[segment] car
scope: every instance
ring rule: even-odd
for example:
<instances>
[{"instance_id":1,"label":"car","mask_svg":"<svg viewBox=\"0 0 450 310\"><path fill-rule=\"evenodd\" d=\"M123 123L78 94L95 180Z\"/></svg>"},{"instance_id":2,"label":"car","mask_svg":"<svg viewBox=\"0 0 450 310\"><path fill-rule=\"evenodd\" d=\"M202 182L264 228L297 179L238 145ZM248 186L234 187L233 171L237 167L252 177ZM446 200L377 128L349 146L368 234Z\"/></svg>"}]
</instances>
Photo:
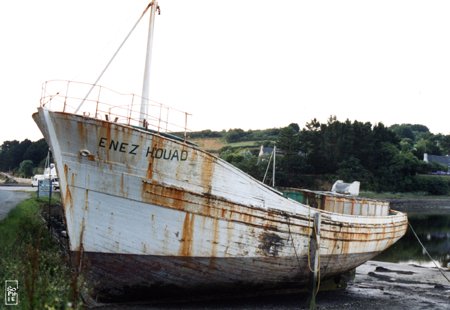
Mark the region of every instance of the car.
<instances>
[{"instance_id":1,"label":"car","mask_svg":"<svg viewBox=\"0 0 450 310\"><path fill-rule=\"evenodd\" d=\"M52 190L55 191L59 190L60 189L59 180L56 176L55 178L52 178Z\"/></svg>"}]
</instances>

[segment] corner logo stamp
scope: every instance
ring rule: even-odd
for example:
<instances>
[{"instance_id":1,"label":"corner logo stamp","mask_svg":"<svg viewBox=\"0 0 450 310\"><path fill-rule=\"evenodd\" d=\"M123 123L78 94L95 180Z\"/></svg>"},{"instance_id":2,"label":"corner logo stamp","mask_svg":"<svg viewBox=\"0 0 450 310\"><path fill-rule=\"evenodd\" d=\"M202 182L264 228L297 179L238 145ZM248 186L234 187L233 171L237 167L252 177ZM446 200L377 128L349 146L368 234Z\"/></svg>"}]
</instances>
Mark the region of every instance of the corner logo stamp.
<instances>
[{"instance_id":1,"label":"corner logo stamp","mask_svg":"<svg viewBox=\"0 0 450 310\"><path fill-rule=\"evenodd\" d=\"M18 298L19 296L18 291L19 289L18 280L5 280L5 305L18 305Z\"/></svg>"}]
</instances>

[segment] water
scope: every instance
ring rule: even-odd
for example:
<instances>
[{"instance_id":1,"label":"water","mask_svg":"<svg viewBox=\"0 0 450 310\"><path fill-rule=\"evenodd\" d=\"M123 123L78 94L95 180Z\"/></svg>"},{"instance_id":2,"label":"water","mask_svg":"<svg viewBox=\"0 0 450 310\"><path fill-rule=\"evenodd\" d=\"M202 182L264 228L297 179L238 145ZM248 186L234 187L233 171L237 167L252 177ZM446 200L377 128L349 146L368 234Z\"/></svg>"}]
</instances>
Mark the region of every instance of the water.
<instances>
[{"instance_id":1,"label":"water","mask_svg":"<svg viewBox=\"0 0 450 310\"><path fill-rule=\"evenodd\" d=\"M440 267L447 267L450 263L450 214L413 214L408 216L409 221L427 251ZM410 263L420 265L426 267L435 267L434 263L430 260L412 232L410 227L404 237L391 247L376 257L374 260L399 263Z\"/></svg>"}]
</instances>

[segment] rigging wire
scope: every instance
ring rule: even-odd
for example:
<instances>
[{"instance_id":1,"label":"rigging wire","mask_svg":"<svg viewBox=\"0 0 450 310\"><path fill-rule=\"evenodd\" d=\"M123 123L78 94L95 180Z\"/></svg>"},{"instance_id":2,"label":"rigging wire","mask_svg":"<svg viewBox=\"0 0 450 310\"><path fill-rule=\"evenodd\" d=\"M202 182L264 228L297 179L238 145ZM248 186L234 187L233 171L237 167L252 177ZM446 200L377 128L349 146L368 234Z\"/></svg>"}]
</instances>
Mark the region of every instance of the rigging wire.
<instances>
[{"instance_id":1,"label":"rigging wire","mask_svg":"<svg viewBox=\"0 0 450 310\"><path fill-rule=\"evenodd\" d=\"M411 223L408 222L410 228L417 240L422 247L425 252L429 258L434 264L436 267L448 282L450 283L450 279L449 279L438 265L434 259L431 256L425 247L422 243L420 239L413 228L411 224Z\"/></svg>"},{"instance_id":2,"label":"rigging wire","mask_svg":"<svg viewBox=\"0 0 450 310\"><path fill-rule=\"evenodd\" d=\"M262 183L263 182L264 184L268 173L269 168L272 161L272 157L274 156L274 152L271 152L270 158L269 158L267 167L264 175Z\"/></svg>"},{"instance_id":3,"label":"rigging wire","mask_svg":"<svg viewBox=\"0 0 450 310\"><path fill-rule=\"evenodd\" d=\"M97 85L97 84L111 64L123 46L129 38L148 10L154 3L152 0L147 6L143 12L129 32L124 39L115 52L102 71L85 96L81 102L78 106L75 111L76 114L79 110L89 96L92 91Z\"/></svg>"}]
</instances>

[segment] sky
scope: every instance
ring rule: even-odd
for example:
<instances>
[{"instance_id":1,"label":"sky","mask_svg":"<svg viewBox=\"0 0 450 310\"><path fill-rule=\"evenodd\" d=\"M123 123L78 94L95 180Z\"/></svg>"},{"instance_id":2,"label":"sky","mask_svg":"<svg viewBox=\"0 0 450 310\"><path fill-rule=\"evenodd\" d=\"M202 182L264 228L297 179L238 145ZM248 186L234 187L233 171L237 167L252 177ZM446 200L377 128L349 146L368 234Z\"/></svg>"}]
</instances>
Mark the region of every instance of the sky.
<instances>
[{"instance_id":1,"label":"sky","mask_svg":"<svg viewBox=\"0 0 450 310\"><path fill-rule=\"evenodd\" d=\"M450 134L450 1L383 0L363 1L244 0L236 2L208 0L189 1L175 0L160 0L161 15L156 17L150 89L150 98L190 113L188 127L193 130L227 130L231 128L253 129L280 128L296 122L302 127L314 118L324 123L333 114L341 121L381 122L387 125L406 123L426 125L433 133ZM42 135L31 117L39 105L42 82L55 79L94 82L148 3L144 0L24 0L20 1L0 1L0 103L0 143L6 140L41 139ZM148 20L146 16L98 83L123 92L141 93Z\"/></svg>"}]
</instances>

